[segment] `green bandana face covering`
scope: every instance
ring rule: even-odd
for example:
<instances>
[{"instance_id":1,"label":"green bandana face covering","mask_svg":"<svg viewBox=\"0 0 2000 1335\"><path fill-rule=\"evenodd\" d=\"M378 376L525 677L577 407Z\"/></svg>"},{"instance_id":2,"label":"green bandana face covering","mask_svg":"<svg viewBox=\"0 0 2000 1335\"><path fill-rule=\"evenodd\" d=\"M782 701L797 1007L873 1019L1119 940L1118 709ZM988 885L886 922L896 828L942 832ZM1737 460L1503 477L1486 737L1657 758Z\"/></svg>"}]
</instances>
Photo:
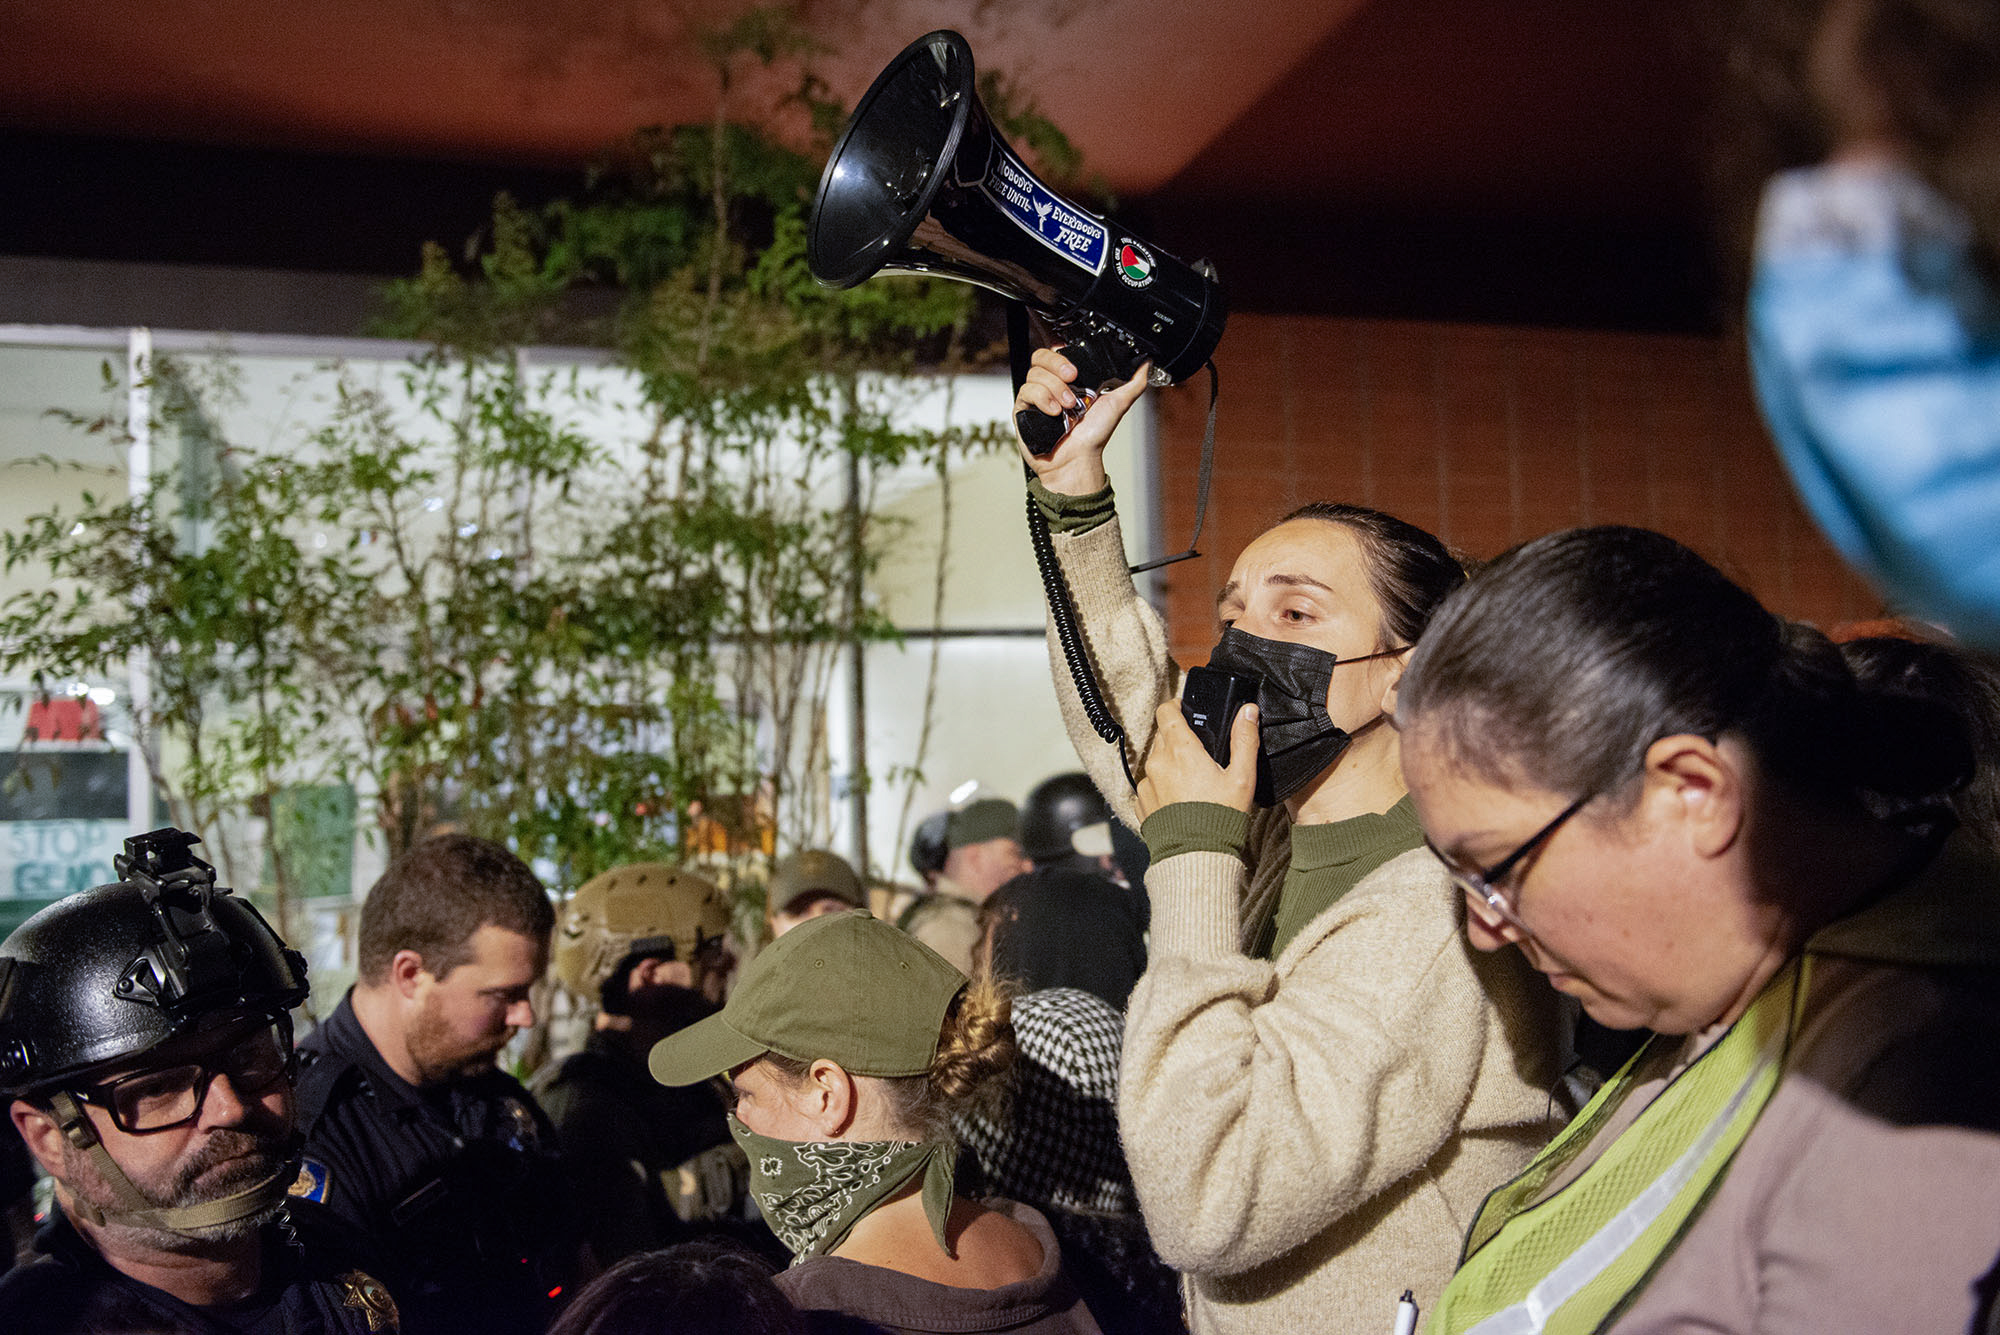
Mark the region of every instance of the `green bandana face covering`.
<instances>
[{"instance_id":1,"label":"green bandana face covering","mask_svg":"<svg viewBox=\"0 0 2000 1335\"><path fill-rule=\"evenodd\" d=\"M955 1153L944 1141L791 1142L758 1135L731 1114L729 1131L750 1162L750 1190L768 1224L799 1261L829 1253L843 1241L859 1220L921 1173L923 1207L941 1249L954 1256L945 1232L954 1190Z\"/></svg>"}]
</instances>

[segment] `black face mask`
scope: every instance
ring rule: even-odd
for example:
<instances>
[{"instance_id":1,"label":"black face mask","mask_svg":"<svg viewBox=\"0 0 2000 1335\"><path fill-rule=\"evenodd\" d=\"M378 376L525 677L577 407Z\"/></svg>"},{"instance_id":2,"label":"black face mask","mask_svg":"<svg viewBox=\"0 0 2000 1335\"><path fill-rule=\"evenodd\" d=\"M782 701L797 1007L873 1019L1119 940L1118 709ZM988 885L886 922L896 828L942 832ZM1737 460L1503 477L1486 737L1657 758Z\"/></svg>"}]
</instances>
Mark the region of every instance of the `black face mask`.
<instances>
[{"instance_id":1,"label":"black face mask","mask_svg":"<svg viewBox=\"0 0 2000 1335\"><path fill-rule=\"evenodd\" d=\"M639 993L627 997L625 1003L626 1011L635 1018L658 1026L663 1032L674 1033L716 1012L719 1008L697 990L676 985L660 984L642 989Z\"/></svg>"},{"instance_id":2,"label":"black face mask","mask_svg":"<svg viewBox=\"0 0 2000 1335\"><path fill-rule=\"evenodd\" d=\"M1259 806L1273 807L1289 798L1336 761L1350 744L1353 735L1333 722L1325 706L1337 655L1308 645L1260 638L1231 626L1210 656L1209 667L1258 679L1259 747L1255 801ZM1343 661L1353 663L1403 652L1399 649Z\"/></svg>"}]
</instances>

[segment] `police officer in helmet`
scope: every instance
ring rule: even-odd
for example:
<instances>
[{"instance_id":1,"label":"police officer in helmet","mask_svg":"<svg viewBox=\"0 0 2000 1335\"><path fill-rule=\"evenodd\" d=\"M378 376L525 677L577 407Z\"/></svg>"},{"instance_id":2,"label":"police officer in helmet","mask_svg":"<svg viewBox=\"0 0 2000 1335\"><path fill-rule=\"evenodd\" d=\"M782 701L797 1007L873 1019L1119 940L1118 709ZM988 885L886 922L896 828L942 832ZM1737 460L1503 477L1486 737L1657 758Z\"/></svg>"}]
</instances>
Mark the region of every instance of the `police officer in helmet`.
<instances>
[{"instance_id":1,"label":"police officer in helmet","mask_svg":"<svg viewBox=\"0 0 2000 1335\"><path fill-rule=\"evenodd\" d=\"M937 877L943 870L948 851L946 844L946 833L951 814L950 810L938 810L922 819L913 832L908 855L910 866L918 875L923 890L928 893L934 888Z\"/></svg>"},{"instance_id":2,"label":"police officer in helmet","mask_svg":"<svg viewBox=\"0 0 2000 1335\"><path fill-rule=\"evenodd\" d=\"M1109 827L1114 818L1111 808L1088 777L1079 771L1053 775L1032 788L1019 812L1018 835L1024 853L1037 868L1067 868L1107 873L1111 870L1113 849Z\"/></svg>"},{"instance_id":3,"label":"police officer in helmet","mask_svg":"<svg viewBox=\"0 0 2000 1335\"><path fill-rule=\"evenodd\" d=\"M715 1011L736 961L726 938L730 925L729 901L713 882L692 872L657 863L638 863L606 871L581 885L563 907L555 934L554 973L580 1004L597 1010L586 1046L538 1075L534 1091L558 1129L567 1173L583 1210L593 1259L607 1266L628 1255L720 1232L784 1257L749 1203L747 1162L730 1137L723 1102L709 1085L670 1089L653 1080L645 1063L653 1044Z\"/></svg>"},{"instance_id":4,"label":"police officer in helmet","mask_svg":"<svg viewBox=\"0 0 2000 1335\"><path fill-rule=\"evenodd\" d=\"M1005 882L1030 868L1016 837L1018 811L1012 802L996 797L981 797L928 818L919 826L911 848L911 862L926 882L928 893L906 909L896 924L969 975L974 970L974 952L980 936L979 907Z\"/></svg>"},{"instance_id":5,"label":"police officer in helmet","mask_svg":"<svg viewBox=\"0 0 2000 1335\"><path fill-rule=\"evenodd\" d=\"M70 896L33 916L0 944L0 1085L12 1124L55 1185L56 1208L36 1241L44 1256L0 1280L0 1329L38 1332L397 1331L398 1311L385 1289L360 1266L336 1224L286 1197L298 1176L290 1010L307 996L306 967L251 907L214 883L213 869L191 854L194 836L167 828L128 840L115 865L122 880Z\"/></svg>"}]
</instances>

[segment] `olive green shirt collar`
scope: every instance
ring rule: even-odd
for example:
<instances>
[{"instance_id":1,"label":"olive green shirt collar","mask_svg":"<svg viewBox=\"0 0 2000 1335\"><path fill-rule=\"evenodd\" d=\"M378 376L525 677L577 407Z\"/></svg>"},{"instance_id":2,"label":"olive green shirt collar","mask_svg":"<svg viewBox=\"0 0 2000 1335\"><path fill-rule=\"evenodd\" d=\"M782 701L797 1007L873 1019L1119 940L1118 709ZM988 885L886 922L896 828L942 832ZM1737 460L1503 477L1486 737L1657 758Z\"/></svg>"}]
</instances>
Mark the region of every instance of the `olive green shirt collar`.
<instances>
[{"instance_id":1,"label":"olive green shirt collar","mask_svg":"<svg viewBox=\"0 0 2000 1335\"><path fill-rule=\"evenodd\" d=\"M1366 813L1337 822L1290 826L1291 858L1276 910L1256 954L1268 958L1277 955L1304 927L1383 863L1421 845L1423 835L1410 798L1406 795L1385 813ZM1155 863L1181 853L1204 851L1242 855L1248 837L1249 815L1223 805L1203 802L1182 802L1165 806L1146 819L1141 831Z\"/></svg>"},{"instance_id":2,"label":"olive green shirt collar","mask_svg":"<svg viewBox=\"0 0 2000 1335\"><path fill-rule=\"evenodd\" d=\"M1397 856L1421 845L1423 834L1407 793L1385 813L1366 813L1343 820L1321 824L1293 824L1290 831L1291 859L1264 947L1258 954L1274 958L1314 919L1337 902L1372 871Z\"/></svg>"}]
</instances>

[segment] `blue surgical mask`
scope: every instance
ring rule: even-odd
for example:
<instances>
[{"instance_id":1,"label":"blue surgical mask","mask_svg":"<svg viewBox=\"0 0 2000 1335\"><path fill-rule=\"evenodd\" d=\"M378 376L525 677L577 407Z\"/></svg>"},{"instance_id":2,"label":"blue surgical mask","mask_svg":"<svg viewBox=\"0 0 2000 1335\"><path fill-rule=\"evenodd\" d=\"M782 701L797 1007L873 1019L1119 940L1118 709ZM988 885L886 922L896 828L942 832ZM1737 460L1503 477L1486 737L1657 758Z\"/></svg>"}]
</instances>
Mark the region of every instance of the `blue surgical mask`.
<instances>
[{"instance_id":1,"label":"blue surgical mask","mask_svg":"<svg viewBox=\"0 0 2000 1335\"><path fill-rule=\"evenodd\" d=\"M1749 313L1750 347L1758 395L1770 430L1809 512L1842 555L1906 611L1937 619L1966 637L2000 645L2000 302L1975 263L1974 232L1964 213L1907 169L1888 163L1844 163L1784 174L1771 183L1765 197Z\"/></svg>"}]
</instances>

